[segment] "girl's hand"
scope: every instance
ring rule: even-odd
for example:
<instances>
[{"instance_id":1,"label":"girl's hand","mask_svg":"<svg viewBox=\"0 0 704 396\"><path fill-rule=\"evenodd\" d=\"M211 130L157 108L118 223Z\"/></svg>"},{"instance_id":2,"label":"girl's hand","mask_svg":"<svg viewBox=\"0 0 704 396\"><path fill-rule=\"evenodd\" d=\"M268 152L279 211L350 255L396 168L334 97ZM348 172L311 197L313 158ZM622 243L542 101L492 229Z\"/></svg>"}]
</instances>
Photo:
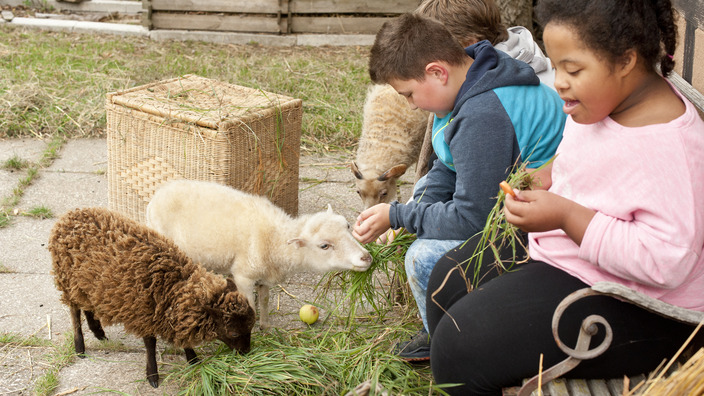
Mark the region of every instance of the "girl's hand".
<instances>
[{"instance_id":1,"label":"girl's hand","mask_svg":"<svg viewBox=\"0 0 704 396\"><path fill-rule=\"evenodd\" d=\"M575 243L580 244L587 228L595 212L575 202L550 192L542 190L520 191L516 199L510 196L506 196L504 211L508 222L527 232L543 232L561 228Z\"/></svg>"},{"instance_id":2,"label":"girl's hand","mask_svg":"<svg viewBox=\"0 0 704 396\"><path fill-rule=\"evenodd\" d=\"M533 173L533 181L534 179L532 190L548 190L552 183L551 177L552 167L552 163L550 163L539 169L533 169L527 168L526 170Z\"/></svg>"},{"instance_id":3,"label":"girl's hand","mask_svg":"<svg viewBox=\"0 0 704 396\"><path fill-rule=\"evenodd\" d=\"M365 244L375 241L377 238L390 228L389 214L390 208L390 204L382 203L374 206L362 212L358 217L353 228L352 234L360 243Z\"/></svg>"}]
</instances>

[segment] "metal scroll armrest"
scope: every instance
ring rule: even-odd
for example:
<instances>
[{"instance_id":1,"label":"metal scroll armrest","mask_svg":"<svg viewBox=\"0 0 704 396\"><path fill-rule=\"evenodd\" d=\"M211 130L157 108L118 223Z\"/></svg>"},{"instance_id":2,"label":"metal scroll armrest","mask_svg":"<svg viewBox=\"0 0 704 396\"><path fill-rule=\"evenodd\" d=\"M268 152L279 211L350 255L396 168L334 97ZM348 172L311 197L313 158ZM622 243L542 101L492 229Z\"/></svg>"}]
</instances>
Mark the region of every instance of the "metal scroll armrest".
<instances>
[{"instance_id":1,"label":"metal scroll armrest","mask_svg":"<svg viewBox=\"0 0 704 396\"><path fill-rule=\"evenodd\" d=\"M541 379L544 384L563 375L576 367L581 361L595 358L607 350L611 343L613 336L612 329L606 320L598 315L591 315L584 319L581 325L576 347L572 349L566 346L560 339L557 331L560 319L567 307L581 298L598 295L608 295L639 306L659 315L688 324L696 325L704 321L704 312L696 311L674 306L636 291L618 283L608 282L598 282L591 287L578 290L567 296L558 306L553 314L552 329L554 338L559 348L568 355L566 359L527 381L520 389L518 396L526 396L536 389ZM598 323L603 324L606 334L601 344L593 349L589 349L590 338L598 333Z\"/></svg>"},{"instance_id":2,"label":"metal scroll armrest","mask_svg":"<svg viewBox=\"0 0 704 396\"><path fill-rule=\"evenodd\" d=\"M576 291L565 297L556 309L553 315L552 326L553 336L559 348L569 356L566 359L532 378L525 383L518 392L518 396L526 396L531 394L538 386L539 382L546 383L561 376L575 368L582 360L592 359L600 355L607 350L611 343L612 339L612 329L606 320L602 317L598 315L591 315L584 319L581 324L576 347L573 349L566 346L559 337L558 332L558 327L560 319L565 310L573 303L581 298L602 294L589 288L585 288ZM592 349L589 349L591 337L597 334L599 322L604 326L606 333L605 337L601 344Z\"/></svg>"}]
</instances>

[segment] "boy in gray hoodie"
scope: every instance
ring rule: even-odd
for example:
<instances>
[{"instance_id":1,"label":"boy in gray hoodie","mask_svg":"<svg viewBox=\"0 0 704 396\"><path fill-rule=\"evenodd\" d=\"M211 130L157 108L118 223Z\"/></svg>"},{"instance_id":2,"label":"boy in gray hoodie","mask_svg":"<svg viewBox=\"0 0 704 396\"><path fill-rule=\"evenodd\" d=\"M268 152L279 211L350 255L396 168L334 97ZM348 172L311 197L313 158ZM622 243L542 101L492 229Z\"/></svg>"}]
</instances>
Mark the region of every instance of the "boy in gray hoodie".
<instances>
[{"instance_id":1,"label":"boy in gray hoodie","mask_svg":"<svg viewBox=\"0 0 704 396\"><path fill-rule=\"evenodd\" d=\"M552 158L560 141L565 119L561 100L553 90L542 84L530 66L494 49L488 41L481 41L464 49L443 25L432 19L413 14L405 14L385 24L378 33L370 55L369 71L373 83L388 83L400 94L406 97L411 108L420 108L434 113L432 147L438 158L428 173L423 188L417 188L412 201L406 204L395 202L377 205L362 212L355 223L353 234L362 243L372 242L390 227L396 229L402 227L418 236L406 255L406 272L425 328L414 338L424 342L399 345L400 355L410 361L427 360L429 356L425 310L428 277L437 260L445 253L483 229L487 217L495 203L499 183L506 178L515 164L527 160L531 167L538 167Z\"/></svg>"}]
</instances>

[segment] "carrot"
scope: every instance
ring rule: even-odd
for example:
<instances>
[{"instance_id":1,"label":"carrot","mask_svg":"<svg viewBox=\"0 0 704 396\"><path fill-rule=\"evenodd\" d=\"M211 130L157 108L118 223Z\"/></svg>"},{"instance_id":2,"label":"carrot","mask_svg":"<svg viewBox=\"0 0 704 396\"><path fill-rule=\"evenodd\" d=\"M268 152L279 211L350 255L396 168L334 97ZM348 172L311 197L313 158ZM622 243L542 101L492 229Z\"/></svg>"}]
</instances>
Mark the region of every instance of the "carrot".
<instances>
[{"instance_id":1,"label":"carrot","mask_svg":"<svg viewBox=\"0 0 704 396\"><path fill-rule=\"evenodd\" d=\"M511 195L514 199L517 198L517 197L511 186L505 181L500 182L500 186L503 191L506 195Z\"/></svg>"}]
</instances>

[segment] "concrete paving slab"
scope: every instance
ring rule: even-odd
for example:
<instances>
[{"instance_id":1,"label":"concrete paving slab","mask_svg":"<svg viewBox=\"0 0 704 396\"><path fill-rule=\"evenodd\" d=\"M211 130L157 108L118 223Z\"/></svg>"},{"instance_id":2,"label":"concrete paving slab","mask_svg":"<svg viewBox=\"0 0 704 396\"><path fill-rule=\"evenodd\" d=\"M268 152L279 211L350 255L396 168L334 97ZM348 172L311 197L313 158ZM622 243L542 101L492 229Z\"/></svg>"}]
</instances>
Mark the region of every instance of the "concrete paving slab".
<instances>
[{"instance_id":1,"label":"concrete paving slab","mask_svg":"<svg viewBox=\"0 0 704 396\"><path fill-rule=\"evenodd\" d=\"M96 174L105 174L107 171L107 141L103 138L91 138L87 139L78 139L68 141L62 148L57 159L52 164L47 170L51 172L80 172Z\"/></svg>"},{"instance_id":2,"label":"concrete paving slab","mask_svg":"<svg viewBox=\"0 0 704 396\"><path fill-rule=\"evenodd\" d=\"M222 44L256 44L269 46L370 46L374 43L375 34L302 34L280 35L252 33L157 29L149 31L145 26L129 24L53 19L20 17L16 17L9 21L0 20L1 22L11 26L33 28L51 31L57 31L98 34L111 34L125 36L146 36L155 41L175 40L180 41L198 41Z\"/></svg>"},{"instance_id":3,"label":"concrete paving slab","mask_svg":"<svg viewBox=\"0 0 704 396\"><path fill-rule=\"evenodd\" d=\"M23 213L37 207L46 207L50 209L56 218L70 210L77 208L100 206L107 207L108 201L107 175L102 175L79 172L49 172L43 172L40 179L35 182L32 188L28 189L17 208Z\"/></svg>"},{"instance_id":4,"label":"concrete paving slab","mask_svg":"<svg viewBox=\"0 0 704 396\"><path fill-rule=\"evenodd\" d=\"M13 190L17 186L20 179L24 178L27 174L26 170L5 169L3 166L9 159L16 159L33 162L39 161L46 147L46 143L40 140L34 139L9 139L5 140L0 140L0 147L3 147L0 151L0 197L6 197L12 194Z\"/></svg>"},{"instance_id":5,"label":"concrete paving slab","mask_svg":"<svg viewBox=\"0 0 704 396\"><path fill-rule=\"evenodd\" d=\"M106 33L123 36L144 36L148 34L147 28L139 25L133 25L113 23L68 20L48 19L31 18L23 17L15 17L10 24L14 26L23 27L36 28L51 31L59 31L77 33Z\"/></svg>"},{"instance_id":6,"label":"concrete paving slab","mask_svg":"<svg viewBox=\"0 0 704 396\"><path fill-rule=\"evenodd\" d=\"M48 9L59 11L69 11L81 13L95 12L105 13L138 14L144 11L140 1L114 0L96 0L86 1L79 3L75 3L53 0L42 0L42 5ZM27 0L2 0L2 4L13 6L28 5Z\"/></svg>"},{"instance_id":7,"label":"concrete paving slab","mask_svg":"<svg viewBox=\"0 0 704 396\"><path fill-rule=\"evenodd\" d=\"M41 176L25 193L17 208L21 212L25 212L37 207L46 207L50 209L56 218L68 211L77 208L99 206L106 207L108 203L107 160L107 146L106 139L79 139L69 141L62 147L58 157L49 168L41 172Z\"/></svg>"},{"instance_id":8,"label":"concrete paving slab","mask_svg":"<svg viewBox=\"0 0 704 396\"><path fill-rule=\"evenodd\" d=\"M281 47L296 46L296 37L292 35L261 34L207 31L175 30L158 29L152 30L147 33L150 39L156 41L164 41L168 40L183 41L198 41L219 44L230 44L237 45L256 44L266 46Z\"/></svg>"},{"instance_id":9,"label":"concrete paving slab","mask_svg":"<svg viewBox=\"0 0 704 396\"><path fill-rule=\"evenodd\" d=\"M23 177L25 177L25 172L0 170L0 197L8 197L13 194L13 190L17 185L18 181Z\"/></svg>"},{"instance_id":10,"label":"concrete paving slab","mask_svg":"<svg viewBox=\"0 0 704 396\"><path fill-rule=\"evenodd\" d=\"M71 330L70 317L66 307L59 302L60 293L55 289L53 276L46 274L2 273L0 277L0 333L14 333L27 337L34 335L40 339L49 340L59 337L64 333ZM51 332L49 332L48 323L51 319Z\"/></svg>"},{"instance_id":11,"label":"concrete paving slab","mask_svg":"<svg viewBox=\"0 0 704 396\"><path fill-rule=\"evenodd\" d=\"M0 262L8 271L25 274L40 274L49 275L51 268L50 256L47 246L50 232L56 219L37 219L19 216L13 219L13 224L8 227L0 228Z\"/></svg>"},{"instance_id":12,"label":"concrete paving slab","mask_svg":"<svg viewBox=\"0 0 704 396\"><path fill-rule=\"evenodd\" d=\"M0 151L0 163L5 163L6 160L16 156L22 159L36 162L40 159L47 145L44 141L36 139L0 139L0 144L2 148Z\"/></svg>"},{"instance_id":13,"label":"concrete paving slab","mask_svg":"<svg viewBox=\"0 0 704 396\"><path fill-rule=\"evenodd\" d=\"M169 380L167 373L176 367L183 367L187 364L185 360L185 355L163 354L163 349L157 344L157 351L160 380L159 387L155 389L146 381L145 369L146 365L146 355L144 351L138 352L123 352L87 350L87 357L82 359L78 358L74 363L62 369L59 373L59 385L54 394L85 395L99 393L120 393L128 395L176 395L179 390L179 384Z\"/></svg>"},{"instance_id":14,"label":"concrete paving slab","mask_svg":"<svg viewBox=\"0 0 704 396\"><path fill-rule=\"evenodd\" d=\"M45 360L45 356L51 352L53 348L43 347L24 347L13 345L7 345L2 348L0 356L0 395L11 395L15 396L24 395L33 395L32 390L37 379L41 377L50 367Z\"/></svg>"}]
</instances>

